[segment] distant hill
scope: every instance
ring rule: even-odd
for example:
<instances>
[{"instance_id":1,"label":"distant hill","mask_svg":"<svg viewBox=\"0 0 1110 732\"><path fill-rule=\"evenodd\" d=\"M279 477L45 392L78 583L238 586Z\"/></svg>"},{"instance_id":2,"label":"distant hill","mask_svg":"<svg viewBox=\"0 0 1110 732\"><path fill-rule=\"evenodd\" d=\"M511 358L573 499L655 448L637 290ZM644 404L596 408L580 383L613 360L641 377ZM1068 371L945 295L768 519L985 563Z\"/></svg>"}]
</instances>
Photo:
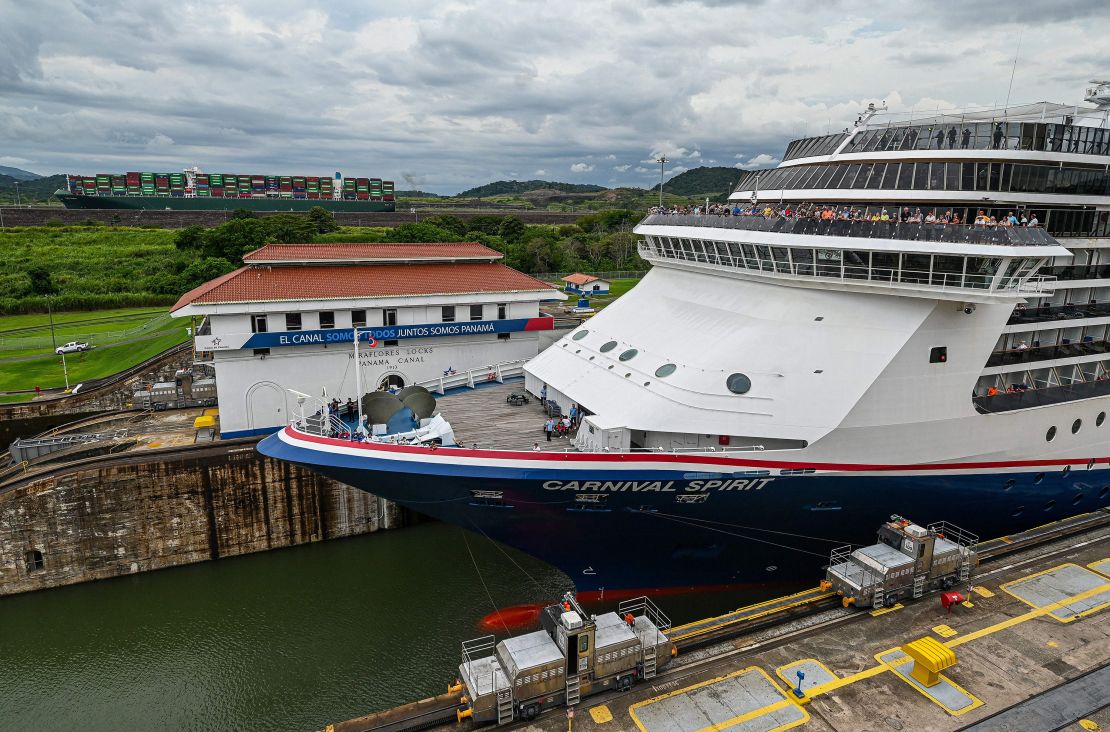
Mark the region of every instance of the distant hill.
<instances>
[{"instance_id":1,"label":"distant hill","mask_svg":"<svg viewBox=\"0 0 1110 732\"><path fill-rule=\"evenodd\" d=\"M519 194L537 190L552 190L567 193L590 193L608 190L604 186L588 184L577 184L538 180L522 181L497 181L470 189L456 195L459 197L487 197L501 195Z\"/></svg>"},{"instance_id":2,"label":"distant hill","mask_svg":"<svg viewBox=\"0 0 1110 732\"><path fill-rule=\"evenodd\" d=\"M417 190L396 190L395 195L400 198L436 198L443 197L438 194Z\"/></svg>"},{"instance_id":3,"label":"distant hill","mask_svg":"<svg viewBox=\"0 0 1110 732\"><path fill-rule=\"evenodd\" d=\"M17 168L0 165L0 175L7 176L20 181L32 181L45 177L38 174Z\"/></svg>"},{"instance_id":4,"label":"distant hill","mask_svg":"<svg viewBox=\"0 0 1110 732\"><path fill-rule=\"evenodd\" d=\"M19 201L24 203L43 202L47 201L57 189L65 189L66 183L65 175L57 175L37 178L33 180L23 180L4 174L0 174L0 202L11 203L16 202L16 183L20 184L18 190Z\"/></svg>"},{"instance_id":5,"label":"distant hill","mask_svg":"<svg viewBox=\"0 0 1110 732\"><path fill-rule=\"evenodd\" d=\"M682 196L695 196L699 195L722 196L742 177L743 171L730 167L710 167L706 166L689 170L673 177L664 183L664 192ZM651 190L658 192L660 186L656 184Z\"/></svg>"}]
</instances>

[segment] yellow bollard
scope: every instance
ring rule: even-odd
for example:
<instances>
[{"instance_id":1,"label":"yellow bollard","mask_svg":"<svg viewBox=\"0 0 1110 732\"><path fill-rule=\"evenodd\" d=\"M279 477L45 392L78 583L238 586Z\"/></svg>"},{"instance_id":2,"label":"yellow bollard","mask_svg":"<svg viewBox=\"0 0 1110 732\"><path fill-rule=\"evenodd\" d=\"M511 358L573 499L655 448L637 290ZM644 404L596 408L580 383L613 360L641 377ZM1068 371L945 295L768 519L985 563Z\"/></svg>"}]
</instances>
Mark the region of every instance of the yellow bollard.
<instances>
[{"instance_id":1,"label":"yellow bollard","mask_svg":"<svg viewBox=\"0 0 1110 732\"><path fill-rule=\"evenodd\" d=\"M456 710L457 723L461 723L465 719L472 717L473 712L469 706L465 708L459 709Z\"/></svg>"},{"instance_id":2,"label":"yellow bollard","mask_svg":"<svg viewBox=\"0 0 1110 732\"><path fill-rule=\"evenodd\" d=\"M939 683L941 671L955 665L956 661L956 654L951 649L931 637L925 637L906 644L902 646L902 651L915 661L910 675L925 687L931 687Z\"/></svg>"},{"instance_id":3,"label":"yellow bollard","mask_svg":"<svg viewBox=\"0 0 1110 732\"><path fill-rule=\"evenodd\" d=\"M462 681L458 679L453 684L448 686L447 693L457 693L463 690L463 686Z\"/></svg>"}]
</instances>

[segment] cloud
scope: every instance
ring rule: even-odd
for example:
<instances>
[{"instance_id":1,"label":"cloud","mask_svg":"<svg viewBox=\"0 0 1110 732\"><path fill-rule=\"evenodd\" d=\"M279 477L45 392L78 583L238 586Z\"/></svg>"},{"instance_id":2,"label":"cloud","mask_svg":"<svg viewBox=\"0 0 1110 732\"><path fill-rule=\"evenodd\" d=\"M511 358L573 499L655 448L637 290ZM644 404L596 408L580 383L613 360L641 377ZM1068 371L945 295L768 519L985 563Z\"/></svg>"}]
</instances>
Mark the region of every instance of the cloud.
<instances>
[{"instance_id":1,"label":"cloud","mask_svg":"<svg viewBox=\"0 0 1110 732\"><path fill-rule=\"evenodd\" d=\"M534 175L537 176L547 176L548 174L547 170L542 169L538 169L534 171Z\"/></svg>"},{"instance_id":2,"label":"cloud","mask_svg":"<svg viewBox=\"0 0 1110 732\"><path fill-rule=\"evenodd\" d=\"M571 165L570 170L575 173L583 173L590 172L594 170L594 166L590 164L580 162Z\"/></svg>"},{"instance_id":3,"label":"cloud","mask_svg":"<svg viewBox=\"0 0 1110 732\"><path fill-rule=\"evenodd\" d=\"M767 154L759 154L749 159L745 162L736 164L734 167L746 169L747 168L763 168L775 165L781 161L779 159Z\"/></svg>"},{"instance_id":4,"label":"cloud","mask_svg":"<svg viewBox=\"0 0 1110 732\"><path fill-rule=\"evenodd\" d=\"M1105 67L1106 0L1028 0L1017 15L1001 0L985 0L976 17L998 19L985 34L982 24L951 22L967 5L946 0L927 13L908 0L891 0L879 18L865 0L776 4L751 0L648 0L643 3L506 4L497 0L413 4L337 3L320 0L241 0L235 3L128 3L123 0L41 0L35 3L0 4L0 151L32 161L40 173L176 169L195 164L206 170L325 175L335 172L401 181L406 174L422 181L421 189L448 194L506 176L505 171L545 170L568 176L591 172L567 167L599 164L623 184L644 184L661 154L686 168L721 159L749 168L774 164L790 140L842 129L871 101L887 100L893 112L993 104L1006 98L1018 24L1036 17L1036 34L1026 28L1012 101L1081 101L1089 68ZM937 73L937 67L950 70L962 59L974 60L960 73ZM744 32L765 27L788 29L780 33ZM696 74L688 71L692 52L699 58Z\"/></svg>"}]
</instances>

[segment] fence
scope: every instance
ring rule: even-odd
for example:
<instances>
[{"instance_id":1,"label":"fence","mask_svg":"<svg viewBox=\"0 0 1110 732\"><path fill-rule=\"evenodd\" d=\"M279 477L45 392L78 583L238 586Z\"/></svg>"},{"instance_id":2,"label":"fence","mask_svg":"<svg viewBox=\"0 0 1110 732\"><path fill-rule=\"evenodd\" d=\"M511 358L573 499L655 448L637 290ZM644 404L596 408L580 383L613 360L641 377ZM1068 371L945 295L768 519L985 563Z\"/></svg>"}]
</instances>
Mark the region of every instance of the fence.
<instances>
[{"instance_id":1,"label":"fence","mask_svg":"<svg viewBox=\"0 0 1110 732\"><path fill-rule=\"evenodd\" d=\"M618 271L596 272L588 272L584 273L606 280L625 279L640 279L648 272L646 271ZM564 277L576 272L569 272L546 273L538 273L531 275L541 280L552 281L557 281Z\"/></svg>"},{"instance_id":2,"label":"fence","mask_svg":"<svg viewBox=\"0 0 1110 732\"><path fill-rule=\"evenodd\" d=\"M56 329L59 333L52 339L49 328L44 327L33 335L0 336L0 353L19 351L53 350L55 340L58 346L70 341L88 342L94 345L101 346L119 342L138 340L155 334L165 329L173 318L167 313L155 317L127 330L89 332L84 334L72 332L73 324L61 323L57 324ZM182 323L183 329L187 325Z\"/></svg>"}]
</instances>

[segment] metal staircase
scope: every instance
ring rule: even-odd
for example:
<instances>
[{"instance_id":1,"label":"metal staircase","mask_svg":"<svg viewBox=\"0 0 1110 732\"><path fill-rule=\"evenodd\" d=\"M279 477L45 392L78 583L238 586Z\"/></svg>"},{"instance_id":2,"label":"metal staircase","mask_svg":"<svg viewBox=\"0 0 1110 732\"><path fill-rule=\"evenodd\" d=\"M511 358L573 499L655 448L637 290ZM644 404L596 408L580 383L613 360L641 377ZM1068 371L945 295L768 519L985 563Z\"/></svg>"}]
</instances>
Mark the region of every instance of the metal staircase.
<instances>
[{"instance_id":1,"label":"metal staircase","mask_svg":"<svg viewBox=\"0 0 1110 732\"><path fill-rule=\"evenodd\" d=\"M514 717L514 704L511 686L497 690L497 724L500 725L513 721Z\"/></svg>"},{"instance_id":2,"label":"metal staircase","mask_svg":"<svg viewBox=\"0 0 1110 732\"><path fill-rule=\"evenodd\" d=\"M965 547L960 548L961 558L959 570L959 580L962 582L969 582L971 565L971 552Z\"/></svg>"},{"instance_id":3,"label":"metal staircase","mask_svg":"<svg viewBox=\"0 0 1110 732\"><path fill-rule=\"evenodd\" d=\"M885 594L881 584L875 587L872 604L873 608L878 609L884 606L885 598Z\"/></svg>"},{"instance_id":4,"label":"metal staircase","mask_svg":"<svg viewBox=\"0 0 1110 732\"><path fill-rule=\"evenodd\" d=\"M577 705L581 699L580 686L580 677L577 673L566 676L566 706L572 706Z\"/></svg>"},{"instance_id":5,"label":"metal staircase","mask_svg":"<svg viewBox=\"0 0 1110 732\"><path fill-rule=\"evenodd\" d=\"M655 677L657 672L657 650L656 645L643 645L643 673L645 679L650 679Z\"/></svg>"},{"instance_id":6,"label":"metal staircase","mask_svg":"<svg viewBox=\"0 0 1110 732\"><path fill-rule=\"evenodd\" d=\"M927 578L927 574L919 574L914 577L913 592L913 598L917 599L924 593L925 585Z\"/></svg>"}]
</instances>

